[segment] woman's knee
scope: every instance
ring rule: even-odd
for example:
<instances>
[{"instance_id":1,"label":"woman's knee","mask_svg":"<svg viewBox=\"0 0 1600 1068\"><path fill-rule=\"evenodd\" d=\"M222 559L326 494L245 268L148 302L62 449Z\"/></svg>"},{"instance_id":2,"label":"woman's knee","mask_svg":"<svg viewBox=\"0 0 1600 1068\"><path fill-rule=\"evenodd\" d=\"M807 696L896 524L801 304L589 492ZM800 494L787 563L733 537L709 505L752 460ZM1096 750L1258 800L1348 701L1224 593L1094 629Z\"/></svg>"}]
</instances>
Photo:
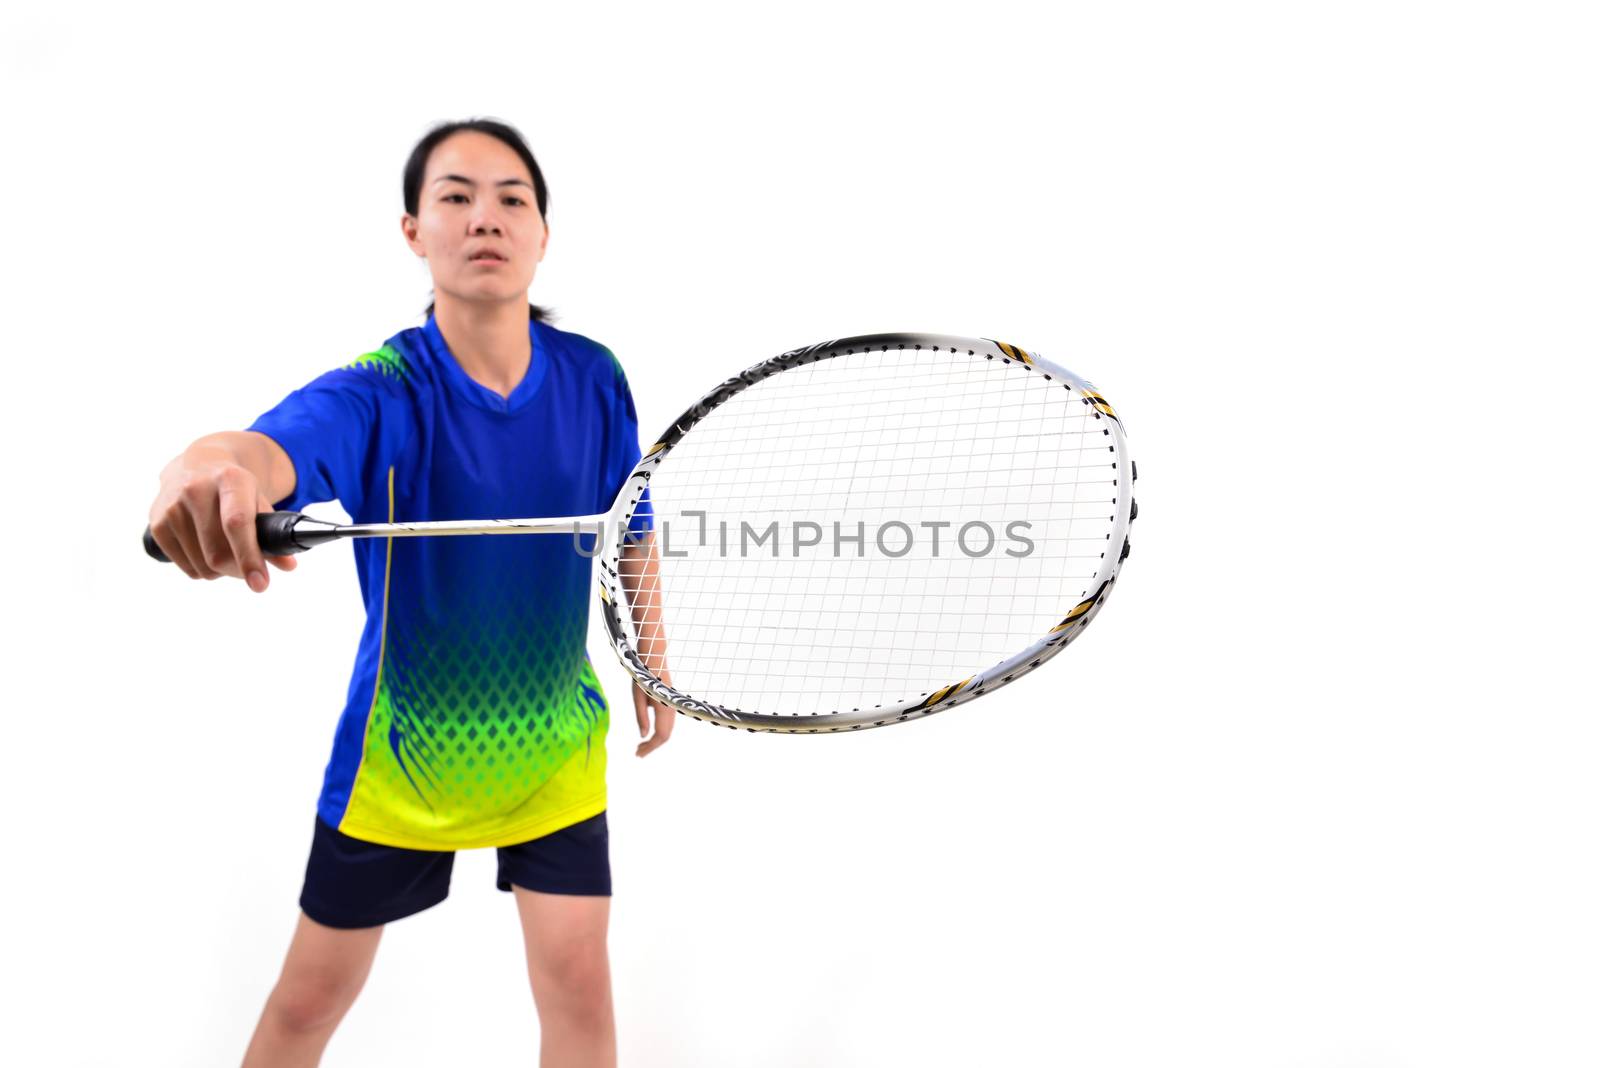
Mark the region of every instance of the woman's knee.
<instances>
[{"instance_id":1,"label":"woman's knee","mask_svg":"<svg viewBox=\"0 0 1600 1068\"><path fill-rule=\"evenodd\" d=\"M537 967L542 984L568 1012L599 1018L609 1015L611 994L609 963L605 941L601 939L579 939L547 948Z\"/></svg>"},{"instance_id":2,"label":"woman's knee","mask_svg":"<svg viewBox=\"0 0 1600 1068\"><path fill-rule=\"evenodd\" d=\"M333 1028L349 1008L360 991L362 983L337 975L321 973L282 977L269 1000L269 1011L281 1029L297 1033L313 1033Z\"/></svg>"}]
</instances>

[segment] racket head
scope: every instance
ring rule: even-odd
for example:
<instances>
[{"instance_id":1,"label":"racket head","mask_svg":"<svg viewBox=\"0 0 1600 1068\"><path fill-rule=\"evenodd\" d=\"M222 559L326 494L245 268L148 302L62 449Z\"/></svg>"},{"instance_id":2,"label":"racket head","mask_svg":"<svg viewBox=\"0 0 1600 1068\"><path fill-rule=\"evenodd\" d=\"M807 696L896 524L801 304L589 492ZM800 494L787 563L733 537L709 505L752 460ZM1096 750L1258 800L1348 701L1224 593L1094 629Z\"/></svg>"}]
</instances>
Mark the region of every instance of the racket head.
<instances>
[{"instance_id":1,"label":"racket head","mask_svg":"<svg viewBox=\"0 0 1600 1068\"><path fill-rule=\"evenodd\" d=\"M619 659L648 694L698 720L753 732L832 733L903 723L974 700L1034 670L1066 648L1100 612L1127 556L1135 474L1120 416L1090 382L1032 352L1002 341L935 334L891 333L847 337L785 352L728 379L696 401L643 455L620 492L598 571L604 627ZM962 525L961 557L893 552L880 538L900 520L881 521L872 546L883 559L861 565L850 527L897 511L930 530L969 515L1027 524L1026 540L1041 520L1046 551L991 550L975 565L963 535L977 519ZM782 552L748 554L749 537L730 555L725 526L795 512L786 505L803 498L805 507L835 523L833 548L802 560L798 519ZM647 589L623 564L623 537L649 490L662 572ZM640 600L661 606L671 685L656 673L632 611ZM706 517L721 512L724 536L707 545ZM697 519L700 538L682 539L672 524ZM721 619L743 614L744 626Z\"/></svg>"}]
</instances>

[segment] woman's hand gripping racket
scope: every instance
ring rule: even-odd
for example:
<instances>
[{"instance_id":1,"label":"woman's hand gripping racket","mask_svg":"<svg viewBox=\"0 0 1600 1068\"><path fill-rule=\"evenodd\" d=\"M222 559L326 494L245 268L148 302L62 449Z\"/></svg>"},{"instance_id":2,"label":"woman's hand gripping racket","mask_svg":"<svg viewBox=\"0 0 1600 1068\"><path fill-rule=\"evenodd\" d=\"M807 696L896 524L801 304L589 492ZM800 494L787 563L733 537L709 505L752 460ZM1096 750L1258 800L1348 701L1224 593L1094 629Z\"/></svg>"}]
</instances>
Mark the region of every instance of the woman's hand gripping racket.
<instances>
[{"instance_id":1,"label":"woman's hand gripping racket","mask_svg":"<svg viewBox=\"0 0 1600 1068\"><path fill-rule=\"evenodd\" d=\"M1015 346L987 340L922 334L881 334L840 339L784 353L727 380L685 412L639 462L605 516L337 525L292 512L261 513L256 532L263 554L287 556L341 538L537 533L598 535L602 615L615 652L645 693L697 719L746 730L815 733L888 725L962 704L1012 681L1062 651L1099 613L1127 555L1135 472L1117 413L1088 382ZM653 511L653 531L629 533L637 514ZM146 550L165 560L147 529Z\"/></svg>"}]
</instances>

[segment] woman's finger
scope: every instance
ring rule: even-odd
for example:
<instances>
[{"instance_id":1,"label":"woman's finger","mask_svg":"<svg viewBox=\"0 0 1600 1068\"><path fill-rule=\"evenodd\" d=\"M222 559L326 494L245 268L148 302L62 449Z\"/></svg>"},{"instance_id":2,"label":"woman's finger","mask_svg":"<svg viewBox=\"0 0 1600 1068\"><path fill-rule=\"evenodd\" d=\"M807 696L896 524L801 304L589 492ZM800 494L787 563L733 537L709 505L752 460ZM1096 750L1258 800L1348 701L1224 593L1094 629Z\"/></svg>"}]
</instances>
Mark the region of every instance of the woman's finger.
<instances>
[{"instance_id":1,"label":"woman's finger","mask_svg":"<svg viewBox=\"0 0 1600 1068\"><path fill-rule=\"evenodd\" d=\"M266 556L265 560L270 564L283 571L291 571L297 567L298 561L296 557L291 555L282 555L278 556ZM256 508L258 513L275 511L274 506L263 494L258 493Z\"/></svg>"},{"instance_id":2,"label":"woman's finger","mask_svg":"<svg viewBox=\"0 0 1600 1068\"><path fill-rule=\"evenodd\" d=\"M189 578L201 578L190 562L186 551L181 540L177 534L175 524L164 521L153 521L150 525L151 536L167 558Z\"/></svg>"},{"instance_id":3,"label":"woman's finger","mask_svg":"<svg viewBox=\"0 0 1600 1068\"><path fill-rule=\"evenodd\" d=\"M170 529L179 542L183 557L190 566L184 570L193 578L211 580L220 576L210 567L205 557L200 536L189 510L179 507L169 514ZM169 552L169 558L177 559Z\"/></svg>"},{"instance_id":4,"label":"woman's finger","mask_svg":"<svg viewBox=\"0 0 1600 1068\"><path fill-rule=\"evenodd\" d=\"M254 502L259 501L259 493L251 492L254 479L241 468L226 470L219 475L219 522L239 574L254 592L264 592L268 584L265 566L257 543L255 522L256 508Z\"/></svg>"}]
</instances>

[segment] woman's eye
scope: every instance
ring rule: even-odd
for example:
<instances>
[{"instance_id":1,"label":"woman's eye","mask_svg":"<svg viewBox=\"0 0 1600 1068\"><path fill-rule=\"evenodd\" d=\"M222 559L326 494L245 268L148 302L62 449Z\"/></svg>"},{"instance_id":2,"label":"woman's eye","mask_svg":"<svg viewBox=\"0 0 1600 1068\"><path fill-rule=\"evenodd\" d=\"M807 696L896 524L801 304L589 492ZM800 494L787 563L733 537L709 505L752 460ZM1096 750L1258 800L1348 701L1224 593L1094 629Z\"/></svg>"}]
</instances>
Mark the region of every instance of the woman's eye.
<instances>
[{"instance_id":1,"label":"woman's eye","mask_svg":"<svg viewBox=\"0 0 1600 1068\"><path fill-rule=\"evenodd\" d=\"M458 201L463 202L467 201L465 195L458 193L453 194L449 194L443 197L443 200L447 202L454 202Z\"/></svg>"},{"instance_id":2,"label":"woman's eye","mask_svg":"<svg viewBox=\"0 0 1600 1068\"><path fill-rule=\"evenodd\" d=\"M508 204L521 205L524 203L523 199L518 197L504 197L504 202Z\"/></svg>"}]
</instances>

